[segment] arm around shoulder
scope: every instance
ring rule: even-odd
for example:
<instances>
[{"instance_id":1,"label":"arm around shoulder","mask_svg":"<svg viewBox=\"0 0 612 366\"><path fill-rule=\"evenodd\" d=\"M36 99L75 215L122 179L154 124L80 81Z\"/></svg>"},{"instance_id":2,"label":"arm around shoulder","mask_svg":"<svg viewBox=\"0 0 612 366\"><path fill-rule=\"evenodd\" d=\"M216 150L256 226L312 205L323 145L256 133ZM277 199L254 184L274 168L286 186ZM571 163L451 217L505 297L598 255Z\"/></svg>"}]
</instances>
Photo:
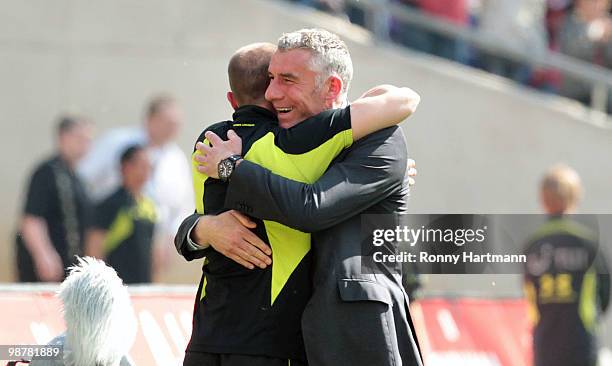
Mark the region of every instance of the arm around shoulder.
<instances>
[{"instance_id":1,"label":"arm around shoulder","mask_svg":"<svg viewBox=\"0 0 612 366\"><path fill-rule=\"evenodd\" d=\"M226 200L226 207L238 210L261 219L276 221L305 232L313 232L328 228L362 211L384 199L400 188L404 182L407 165L407 152L403 132L397 127L391 127L373 134L355 143L343 160L333 164L325 174L316 182L312 184L301 183L275 174L259 165L245 161L235 171L229 185Z\"/></svg>"},{"instance_id":2,"label":"arm around shoulder","mask_svg":"<svg viewBox=\"0 0 612 366\"><path fill-rule=\"evenodd\" d=\"M418 93L411 89L406 87L397 87L390 85L382 85L371 89L350 105L351 120L351 124L353 132L353 139L357 140L378 130L398 124L410 116L416 111L421 99Z\"/></svg>"}]
</instances>

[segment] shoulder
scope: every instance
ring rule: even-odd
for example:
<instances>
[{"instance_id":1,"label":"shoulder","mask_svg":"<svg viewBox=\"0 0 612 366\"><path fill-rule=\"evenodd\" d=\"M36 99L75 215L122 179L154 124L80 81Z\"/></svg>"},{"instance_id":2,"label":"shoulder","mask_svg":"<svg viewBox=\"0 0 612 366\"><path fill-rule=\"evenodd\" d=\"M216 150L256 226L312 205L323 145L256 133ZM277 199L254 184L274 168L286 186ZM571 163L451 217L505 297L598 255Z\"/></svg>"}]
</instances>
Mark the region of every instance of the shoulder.
<instances>
[{"instance_id":1,"label":"shoulder","mask_svg":"<svg viewBox=\"0 0 612 366\"><path fill-rule=\"evenodd\" d=\"M325 110L314 116L307 119L306 121L316 121L317 125L322 125L327 127L334 126L343 129L350 129L351 113L351 109L350 105L343 108L338 108Z\"/></svg>"},{"instance_id":2,"label":"shoulder","mask_svg":"<svg viewBox=\"0 0 612 366\"><path fill-rule=\"evenodd\" d=\"M405 140L405 134L400 126L395 125L395 126L388 127L381 130L375 132L363 138L363 140L369 139L372 140L388 140L386 139L399 140L397 139Z\"/></svg>"},{"instance_id":3,"label":"shoulder","mask_svg":"<svg viewBox=\"0 0 612 366\"><path fill-rule=\"evenodd\" d=\"M363 150L367 151L378 152L386 154L401 155L407 155L407 146L403 130L398 126L393 126L375 132L364 137L354 143L349 150L354 151L359 151Z\"/></svg>"},{"instance_id":4,"label":"shoulder","mask_svg":"<svg viewBox=\"0 0 612 366\"><path fill-rule=\"evenodd\" d=\"M398 126L394 126L376 132L361 139L354 143L347 151L344 161L350 164L362 167L367 167L372 174L395 184L399 187L406 186L407 182L407 178L406 174L408 159L408 153L406 144L402 130Z\"/></svg>"},{"instance_id":5,"label":"shoulder","mask_svg":"<svg viewBox=\"0 0 612 366\"><path fill-rule=\"evenodd\" d=\"M100 202L98 206L98 210L106 212L118 210L118 209L127 204L129 204L130 200L124 189L120 188L114 192Z\"/></svg>"},{"instance_id":6,"label":"shoulder","mask_svg":"<svg viewBox=\"0 0 612 366\"><path fill-rule=\"evenodd\" d=\"M585 241L586 242L597 242L597 234L590 228L583 224L565 217L558 219L550 220L544 224L536 231L532 237L533 241L555 235L565 235L574 237Z\"/></svg>"},{"instance_id":7,"label":"shoulder","mask_svg":"<svg viewBox=\"0 0 612 366\"><path fill-rule=\"evenodd\" d=\"M39 162L35 167L32 172L32 175L48 174L52 172L53 167L53 163L55 160L55 158L48 158L43 161Z\"/></svg>"},{"instance_id":8,"label":"shoulder","mask_svg":"<svg viewBox=\"0 0 612 366\"><path fill-rule=\"evenodd\" d=\"M52 178L54 175L54 165L57 159L55 158L50 158L43 161L38 164L33 170L31 174L31 180L44 180L49 183L52 183Z\"/></svg>"},{"instance_id":9,"label":"shoulder","mask_svg":"<svg viewBox=\"0 0 612 366\"><path fill-rule=\"evenodd\" d=\"M203 130L200 134L197 140L198 141L202 142L205 138L205 136L204 136L206 132L211 131L217 134L225 132L229 129L229 126L228 121L222 121L210 125Z\"/></svg>"},{"instance_id":10,"label":"shoulder","mask_svg":"<svg viewBox=\"0 0 612 366\"><path fill-rule=\"evenodd\" d=\"M141 204L142 205L152 209L155 209L156 205L154 200L150 197L144 194L140 202Z\"/></svg>"},{"instance_id":11,"label":"shoulder","mask_svg":"<svg viewBox=\"0 0 612 366\"><path fill-rule=\"evenodd\" d=\"M222 121L210 125L203 130L198 137L194 144L194 152L195 150L195 143L199 142L203 142L205 139L205 133L209 131L213 132L221 137L225 136L225 133L228 131L229 127L228 121Z\"/></svg>"}]
</instances>

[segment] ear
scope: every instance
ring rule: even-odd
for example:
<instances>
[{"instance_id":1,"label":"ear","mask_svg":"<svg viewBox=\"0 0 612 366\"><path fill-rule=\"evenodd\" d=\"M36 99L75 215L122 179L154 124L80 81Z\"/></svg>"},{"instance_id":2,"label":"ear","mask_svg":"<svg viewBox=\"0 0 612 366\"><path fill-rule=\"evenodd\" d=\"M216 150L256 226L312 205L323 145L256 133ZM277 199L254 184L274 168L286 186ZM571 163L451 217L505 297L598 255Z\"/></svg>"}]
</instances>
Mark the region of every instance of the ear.
<instances>
[{"instance_id":1,"label":"ear","mask_svg":"<svg viewBox=\"0 0 612 366\"><path fill-rule=\"evenodd\" d=\"M237 102L234 96L233 92L229 91L226 96L227 96L227 100L228 100L232 108L235 110L239 107Z\"/></svg>"},{"instance_id":2,"label":"ear","mask_svg":"<svg viewBox=\"0 0 612 366\"><path fill-rule=\"evenodd\" d=\"M328 78L326 87L327 87L325 98L327 102L335 102L342 92L343 85L342 80L337 76L333 75Z\"/></svg>"}]
</instances>

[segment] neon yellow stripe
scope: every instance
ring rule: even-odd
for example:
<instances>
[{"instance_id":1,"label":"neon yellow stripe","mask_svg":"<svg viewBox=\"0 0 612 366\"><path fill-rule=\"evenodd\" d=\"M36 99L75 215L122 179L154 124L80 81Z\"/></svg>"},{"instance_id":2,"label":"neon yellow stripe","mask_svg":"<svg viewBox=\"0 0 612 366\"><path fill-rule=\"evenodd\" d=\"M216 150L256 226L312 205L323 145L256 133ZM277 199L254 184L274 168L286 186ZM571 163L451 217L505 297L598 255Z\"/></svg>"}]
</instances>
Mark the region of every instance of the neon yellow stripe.
<instances>
[{"instance_id":1,"label":"neon yellow stripe","mask_svg":"<svg viewBox=\"0 0 612 366\"><path fill-rule=\"evenodd\" d=\"M153 201L147 197L144 196L137 199L137 204L135 210L134 217L139 219L143 219L154 223L157 219L157 214L156 207Z\"/></svg>"},{"instance_id":2,"label":"neon yellow stripe","mask_svg":"<svg viewBox=\"0 0 612 366\"><path fill-rule=\"evenodd\" d=\"M133 220L130 214L126 209L121 209L109 229L104 242L104 253L107 254L111 252L116 248L126 239L132 234L133 230Z\"/></svg>"},{"instance_id":3,"label":"neon yellow stripe","mask_svg":"<svg viewBox=\"0 0 612 366\"><path fill-rule=\"evenodd\" d=\"M204 183L208 177L208 176L198 171L198 166L199 164L195 158L196 155L201 155L201 151L197 150L192 154L192 173L193 185L195 196L196 202L196 212L199 214L204 214ZM210 146L209 141L206 139L202 142Z\"/></svg>"},{"instance_id":4,"label":"neon yellow stripe","mask_svg":"<svg viewBox=\"0 0 612 366\"><path fill-rule=\"evenodd\" d=\"M306 183L314 183L327 169L332 160L344 149L352 144L352 130L345 130L340 132L333 137L317 147L305 153L299 154L289 154L280 149L274 142L275 136L270 132L255 142L245 156L245 159L253 162L265 167L275 173L284 177Z\"/></svg>"},{"instance_id":5,"label":"neon yellow stripe","mask_svg":"<svg viewBox=\"0 0 612 366\"><path fill-rule=\"evenodd\" d=\"M579 315L586 330L593 331L595 327L596 313L596 276L595 272L591 267L584 276L580 295L579 306Z\"/></svg>"},{"instance_id":6,"label":"neon yellow stripe","mask_svg":"<svg viewBox=\"0 0 612 366\"><path fill-rule=\"evenodd\" d=\"M274 144L275 136L270 132L255 142L245 156L245 159L258 164L281 176L305 183L313 183L322 176L333 159L345 148L352 144L352 130L346 130L340 132L319 146L303 154L287 154ZM310 234L301 232L276 222L264 221L267 234L273 254L271 293L272 306L290 277L309 250L311 245L311 239Z\"/></svg>"},{"instance_id":7,"label":"neon yellow stripe","mask_svg":"<svg viewBox=\"0 0 612 366\"><path fill-rule=\"evenodd\" d=\"M204 277L201 291L200 298L200 302L205 296L205 288L206 290L207 280L205 275Z\"/></svg>"},{"instance_id":8,"label":"neon yellow stripe","mask_svg":"<svg viewBox=\"0 0 612 366\"><path fill-rule=\"evenodd\" d=\"M273 304L291 275L308 252L311 246L311 235L294 229L273 221L263 220L270 245L272 249L272 275L271 298L271 304Z\"/></svg>"},{"instance_id":9,"label":"neon yellow stripe","mask_svg":"<svg viewBox=\"0 0 612 366\"><path fill-rule=\"evenodd\" d=\"M111 252L119 246L124 241L132 235L134 228L134 221L136 219L149 221L154 223L157 219L157 214L154 202L150 199L144 196L136 199L136 206L126 209L121 209L110 227L104 242L104 251L106 255Z\"/></svg>"},{"instance_id":10,"label":"neon yellow stripe","mask_svg":"<svg viewBox=\"0 0 612 366\"><path fill-rule=\"evenodd\" d=\"M304 154L287 154L274 144L275 136L270 132L256 141L245 155L245 159L269 169L276 174L305 183L313 183L323 174L333 159L345 148L352 144L352 130L345 130L337 134L323 144ZM310 249L310 235L272 221L264 221L269 241L273 254L271 293L271 305L275 301L293 272ZM198 163L195 159L196 154L201 154L197 149L192 155L192 169L193 183L196 200L196 212L204 215L204 182L208 177L197 170ZM205 297L206 278L204 278L200 299ZM210 145L208 141L204 139L204 143Z\"/></svg>"},{"instance_id":11,"label":"neon yellow stripe","mask_svg":"<svg viewBox=\"0 0 612 366\"><path fill-rule=\"evenodd\" d=\"M532 237L531 241L534 241L542 237L554 234L566 234L571 235L590 241L596 241L596 235L587 227L579 223L566 219L562 218L549 221L540 227Z\"/></svg>"},{"instance_id":12,"label":"neon yellow stripe","mask_svg":"<svg viewBox=\"0 0 612 366\"><path fill-rule=\"evenodd\" d=\"M192 175L194 191L196 202L196 212L199 214L204 214L204 192L205 182L208 178L208 176L198 171L197 166L198 168L199 163L195 159L195 155L201 155L201 151L197 150L192 154ZM200 301L204 298L206 293L205 290L207 282L206 277L204 276L202 288L200 295ZM210 147L210 142L206 139L202 142ZM207 260L208 259L204 258L203 265L207 265Z\"/></svg>"},{"instance_id":13,"label":"neon yellow stripe","mask_svg":"<svg viewBox=\"0 0 612 366\"><path fill-rule=\"evenodd\" d=\"M540 317L537 305L537 300L536 291L535 287L531 281L526 281L523 287L525 295L527 300L528 306L528 318L534 327L539 321Z\"/></svg>"}]
</instances>

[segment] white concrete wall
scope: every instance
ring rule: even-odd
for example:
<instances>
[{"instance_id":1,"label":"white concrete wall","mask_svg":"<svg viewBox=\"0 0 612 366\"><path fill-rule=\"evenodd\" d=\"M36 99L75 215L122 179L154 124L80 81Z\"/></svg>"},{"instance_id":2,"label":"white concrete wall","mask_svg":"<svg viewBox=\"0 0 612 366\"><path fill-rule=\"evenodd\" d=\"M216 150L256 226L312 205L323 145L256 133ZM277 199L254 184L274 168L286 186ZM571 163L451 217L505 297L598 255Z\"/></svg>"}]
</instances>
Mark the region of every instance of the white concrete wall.
<instances>
[{"instance_id":1,"label":"white concrete wall","mask_svg":"<svg viewBox=\"0 0 612 366\"><path fill-rule=\"evenodd\" d=\"M564 160L578 169L586 185L586 196L581 208L588 212L609 212L612 204L611 182L612 130L587 123L580 109L555 97L544 97L481 73L426 56L372 44L366 34L335 19L274 1L252 0L227 1L219 0L113 0L89 2L70 0L0 0L0 109L3 119L0 124L0 165L2 173L0 216L0 281L11 280L13 233L27 177L34 164L52 150L53 119L62 111L76 111L92 117L101 132L111 127L140 122L144 103L151 94L161 91L173 92L180 100L186 112L186 123L178 140L187 154L200 130L208 124L228 117L231 111L225 100L227 60L233 51L244 44L257 41L275 41L281 33L307 26L323 26L340 33L348 42L355 64L355 78L351 93L353 97L378 82L412 86L422 94L423 102L417 114L404 124L412 157L417 159L419 174L411 203L413 212L474 212L478 213L537 212L536 186L543 169L556 162ZM198 263L187 267L177 260L167 281L197 282Z\"/></svg>"}]
</instances>

